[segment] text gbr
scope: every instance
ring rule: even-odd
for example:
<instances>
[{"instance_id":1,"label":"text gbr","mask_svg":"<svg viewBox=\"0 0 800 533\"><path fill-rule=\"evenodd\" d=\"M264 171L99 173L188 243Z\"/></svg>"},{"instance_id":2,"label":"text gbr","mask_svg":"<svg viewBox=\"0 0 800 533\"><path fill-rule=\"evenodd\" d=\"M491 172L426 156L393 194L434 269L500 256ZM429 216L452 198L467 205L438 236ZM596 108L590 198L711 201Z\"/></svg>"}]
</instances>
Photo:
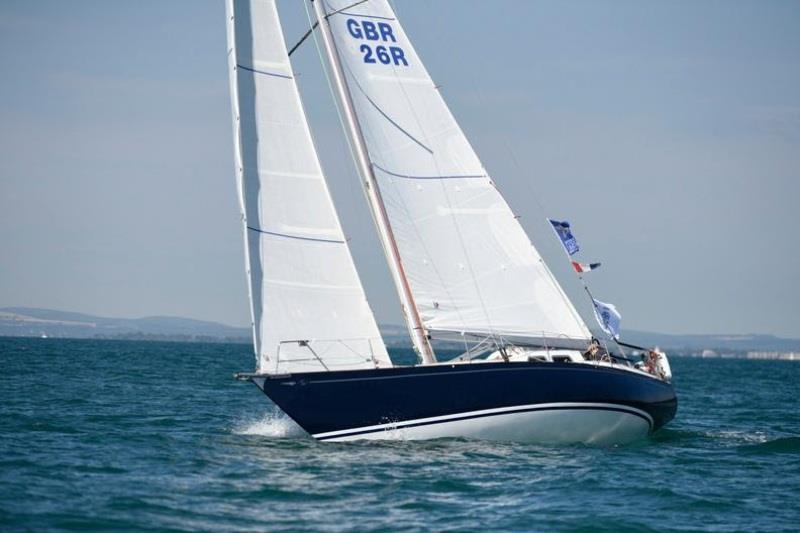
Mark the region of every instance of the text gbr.
<instances>
[{"instance_id":1,"label":"text gbr","mask_svg":"<svg viewBox=\"0 0 800 533\"><path fill-rule=\"evenodd\" d=\"M375 23L370 21L358 21L351 18L346 21L348 31L353 38L361 40L387 42L397 42L390 24L382 22ZM392 46L378 45L373 48L370 44L362 44L359 49L363 56L364 63L375 63L379 62L386 65L390 64L408 66L403 49L398 46Z\"/></svg>"}]
</instances>

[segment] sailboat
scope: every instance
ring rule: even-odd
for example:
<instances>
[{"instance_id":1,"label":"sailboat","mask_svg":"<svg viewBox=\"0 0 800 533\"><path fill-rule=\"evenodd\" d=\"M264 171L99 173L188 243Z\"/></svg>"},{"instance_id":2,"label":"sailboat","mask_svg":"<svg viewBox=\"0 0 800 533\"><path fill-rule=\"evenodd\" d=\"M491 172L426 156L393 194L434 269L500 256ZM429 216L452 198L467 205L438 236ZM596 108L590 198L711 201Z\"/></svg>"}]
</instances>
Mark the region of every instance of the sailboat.
<instances>
[{"instance_id":1,"label":"sailboat","mask_svg":"<svg viewBox=\"0 0 800 533\"><path fill-rule=\"evenodd\" d=\"M468 438L545 443L622 443L640 439L673 419L678 403L668 375L633 366L613 339L597 340L530 240L453 117L387 0L310 0L317 21L310 30L318 40L357 170L418 360L418 365L396 366L390 358L362 286L327 185L296 84L275 0L227 0L228 52L237 184L241 207L257 369L236 376L253 383L302 428L318 440ZM464 343L464 353L450 360L440 360L433 346L438 340ZM594 357L599 345L609 348Z\"/></svg>"}]
</instances>

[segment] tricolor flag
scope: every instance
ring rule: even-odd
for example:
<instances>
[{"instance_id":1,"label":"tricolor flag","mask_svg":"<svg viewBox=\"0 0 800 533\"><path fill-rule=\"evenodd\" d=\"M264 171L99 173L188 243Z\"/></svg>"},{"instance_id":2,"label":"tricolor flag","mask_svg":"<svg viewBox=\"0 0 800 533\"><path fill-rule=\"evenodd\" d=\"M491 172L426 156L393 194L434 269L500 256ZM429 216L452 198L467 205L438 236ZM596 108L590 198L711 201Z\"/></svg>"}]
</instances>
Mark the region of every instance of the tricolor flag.
<instances>
[{"instance_id":1,"label":"tricolor flag","mask_svg":"<svg viewBox=\"0 0 800 533\"><path fill-rule=\"evenodd\" d=\"M572 261L572 265L574 269L577 273L582 273L594 270L601 266L601 263L590 263L588 264Z\"/></svg>"},{"instance_id":2,"label":"tricolor flag","mask_svg":"<svg viewBox=\"0 0 800 533\"><path fill-rule=\"evenodd\" d=\"M596 319L603 330L615 339L619 339L621 316L614 305L599 301L593 298L594 307Z\"/></svg>"},{"instance_id":3,"label":"tricolor flag","mask_svg":"<svg viewBox=\"0 0 800 533\"><path fill-rule=\"evenodd\" d=\"M571 232L570 225L567 221L559 221L551 219L547 219L553 227L567 252L571 256L578 252L580 248L574 236Z\"/></svg>"}]
</instances>

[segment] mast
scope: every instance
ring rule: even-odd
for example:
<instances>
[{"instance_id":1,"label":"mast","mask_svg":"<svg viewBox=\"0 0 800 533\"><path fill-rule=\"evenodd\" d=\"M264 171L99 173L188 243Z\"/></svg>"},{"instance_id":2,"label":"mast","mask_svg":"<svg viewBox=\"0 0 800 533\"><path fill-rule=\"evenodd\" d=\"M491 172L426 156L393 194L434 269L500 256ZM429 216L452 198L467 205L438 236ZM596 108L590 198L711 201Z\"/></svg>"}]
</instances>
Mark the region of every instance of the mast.
<instances>
[{"instance_id":1,"label":"mast","mask_svg":"<svg viewBox=\"0 0 800 533\"><path fill-rule=\"evenodd\" d=\"M401 303L407 326L415 349L425 365L435 363L436 359L413 296L400 256L399 250L390 225L388 217L368 153L362 130L355 113L352 97L345 81L344 73L328 23L327 15L321 1L311 0L321 30L324 47L332 75L336 96L342 110L348 134L355 153L357 165L389 267L393 277Z\"/></svg>"}]
</instances>

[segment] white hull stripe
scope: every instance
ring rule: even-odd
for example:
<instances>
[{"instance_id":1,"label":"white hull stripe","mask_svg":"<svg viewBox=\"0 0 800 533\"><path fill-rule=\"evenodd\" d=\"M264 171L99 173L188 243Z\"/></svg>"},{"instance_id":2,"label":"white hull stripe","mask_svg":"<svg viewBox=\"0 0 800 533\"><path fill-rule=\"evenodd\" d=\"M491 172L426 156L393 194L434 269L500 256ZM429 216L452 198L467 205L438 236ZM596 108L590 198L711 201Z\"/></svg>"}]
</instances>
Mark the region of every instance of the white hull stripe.
<instances>
[{"instance_id":1,"label":"white hull stripe","mask_svg":"<svg viewBox=\"0 0 800 533\"><path fill-rule=\"evenodd\" d=\"M630 406L604 403L582 403L561 402L557 403L535 404L490 409L404 421L392 422L381 424L314 434L313 437L319 440L324 440L335 438L348 437L384 431L459 421L478 418L537 411L560 410L597 410L621 412L640 417L648 423L650 430L653 426L653 419L647 412Z\"/></svg>"}]
</instances>

